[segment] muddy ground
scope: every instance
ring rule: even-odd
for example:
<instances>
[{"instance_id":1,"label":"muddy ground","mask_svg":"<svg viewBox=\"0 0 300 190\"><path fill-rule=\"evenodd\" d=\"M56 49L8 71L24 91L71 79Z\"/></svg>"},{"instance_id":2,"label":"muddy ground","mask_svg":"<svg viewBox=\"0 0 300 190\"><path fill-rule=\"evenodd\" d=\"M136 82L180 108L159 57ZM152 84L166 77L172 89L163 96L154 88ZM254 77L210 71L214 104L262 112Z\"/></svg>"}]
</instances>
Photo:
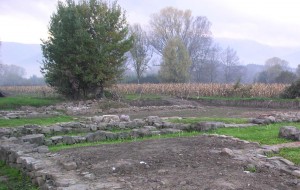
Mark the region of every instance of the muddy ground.
<instances>
[{"instance_id":1,"label":"muddy ground","mask_svg":"<svg viewBox=\"0 0 300 190\"><path fill-rule=\"evenodd\" d=\"M138 190L165 189L172 189L184 190L182 189L219 190L236 189L245 190L279 190L300 189L299 183L299 179L278 170L262 167L253 172L244 172L249 163L235 159L229 156L220 153L223 148L229 148L235 150L242 150L245 152L253 151L259 147L254 144L247 144L227 139L203 136L196 137L150 140L137 142L89 147L65 150L59 152L62 156L71 161L75 161L78 165L78 171L92 173L95 177L94 181L102 181L112 185L102 189L134 189Z\"/></svg>"}]
</instances>

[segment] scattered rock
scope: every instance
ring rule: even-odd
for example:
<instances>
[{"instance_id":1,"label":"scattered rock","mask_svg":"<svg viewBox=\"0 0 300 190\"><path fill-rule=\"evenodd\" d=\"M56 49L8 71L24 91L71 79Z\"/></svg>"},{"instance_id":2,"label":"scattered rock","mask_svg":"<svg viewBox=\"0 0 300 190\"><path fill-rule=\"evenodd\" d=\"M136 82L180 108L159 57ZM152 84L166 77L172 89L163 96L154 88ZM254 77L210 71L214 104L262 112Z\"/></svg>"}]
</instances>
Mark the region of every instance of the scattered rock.
<instances>
[{"instance_id":1,"label":"scattered rock","mask_svg":"<svg viewBox=\"0 0 300 190\"><path fill-rule=\"evenodd\" d=\"M149 116L144 120L146 121L148 125L154 125L154 123L162 123L162 119L160 117L156 116Z\"/></svg>"},{"instance_id":2,"label":"scattered rock","mask_svg":"<svg viewBox=\"0 0 300 190\"><path fill-rule=\"evenodd\" d=\"M40 153L48 153L49 152L49 148L46 146L39 146L38 148L37 146L37 151Z\"/></svg>"},{"instance_id":3,"label":"scattered rock","mask_svg":"<svg viewBox=\"0 0 300 190\"><path fill-rule=\"evenodd\" d=\"M68 171L77 169L77 164L74 162L63 162L61 163L64 169L68 170Z\"/></svg>"},{"instance_id":4,"label":"scattered rock","mask_svg":"<svg viewBox=\"0 0 300 190\"><path fill-rule=\"evenodd\" d=\"M220 154L224 156L234 157L234 153L231 149L227 148L224 148L222 149Z\"/></svg>"},{"instance_id":5,"label":"scattered rock","mask_svg":"<svg viewBox=\"0 0 300 190\"><path fill-rule=\"evenodd\" d=\"M285 127L281 127L279 131L279 137L280 137L293 140L300 140L300 130L297 128L293 126L283 126Z\"/></svg>"},{"instance_id":6,"label":"scattered rock","mask_svg":"<svg viewBox=\"0 0 300 190\"><path fill-rule=\"evenodd\" d=\"M221 122L200 122L198 123L192 127L194 130L199 131L206 131L215 129L219 128L223 128L225 127L225 123Z\"/></svg>"},{"instance_id":7,"label":"scattered rock","mask_svg":"<svg viewBox=\"0 0 300 190\"><path fill-rule=\"evenodd\" d=\"M120 122L120 119L118 115L104 115L102 116L103 118L102 122L108 123L111 122Z\"/></svg>"},{"instance_id":8,"label":"scattered rock","mask_svg":"<svg viewBox=\"0 0 300 190\"><path fill-rule=\"evenodd\" d=\"M68 145L75 144L76 142L75 138L71 136L63 136L63 140L62 138L63 143L64 143Z\"/></svg>"},{"instance_id":9,"label":"scattered rock","mask_svg":"<svg viewBox=\"0 0 300 190\"><path fill-rule=\"evenodd\" d=\"M128 115L121 115L120 117L120 121L122 121L129 122L130 120L130 116Z\"/></svg>"},{"instance_id":10,"label":"scattered rock","mask_svg":"<svg viewBox=\"0 0 300 190\"><path fill-rule=\"evenodd\" d=\"M300 177L300 170L295 170L292 172L292 176L293 175L297 177Z\"/></svg>"},{"instance_id":11,"label":"scattered rock","mask_svg":"<svg viewBox=\"0 0 300 190\"><path fill-rule=\"evenodd\" d=\"M27 135L22 137L22 139L24 142L28 142L34 144L43 145L44 143L44 136L45 138L44 134L35 134L31 135Z\"/></svg>"}]
</instances>

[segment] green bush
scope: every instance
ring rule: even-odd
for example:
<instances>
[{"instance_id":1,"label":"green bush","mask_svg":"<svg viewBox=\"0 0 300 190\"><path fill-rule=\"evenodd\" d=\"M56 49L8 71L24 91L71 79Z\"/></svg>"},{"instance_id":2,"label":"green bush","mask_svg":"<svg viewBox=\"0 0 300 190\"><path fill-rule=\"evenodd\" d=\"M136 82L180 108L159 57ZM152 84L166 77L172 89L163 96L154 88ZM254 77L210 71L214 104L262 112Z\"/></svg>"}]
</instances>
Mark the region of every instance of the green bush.
<instances>
[{"instance_id":1,"label":"green bush","mask_svg":"<svg viewBox=\"0 0 300 190\"><path fill-rule=\"evenodd\" d=\"M280 96L281 98L285 98L294 99L300 97L300 79L298 80L297 81L292 83L290 86L286 87L284 91L283 90L283 94L282 92Z\"/></svg>"}]
</instances>

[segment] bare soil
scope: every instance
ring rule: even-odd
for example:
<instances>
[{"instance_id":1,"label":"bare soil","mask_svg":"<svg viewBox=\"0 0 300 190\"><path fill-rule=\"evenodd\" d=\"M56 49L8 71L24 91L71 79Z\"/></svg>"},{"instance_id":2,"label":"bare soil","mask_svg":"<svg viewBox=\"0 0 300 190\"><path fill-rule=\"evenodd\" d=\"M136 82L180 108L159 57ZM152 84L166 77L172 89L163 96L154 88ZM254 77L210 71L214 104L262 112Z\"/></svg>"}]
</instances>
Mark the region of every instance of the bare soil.
<instances>
[{"instance_id":1,"label":"bare soil","mask_svg":"<svg viewBox=\"0 0 300 190\"><path fill-rule=\"evenodd\" d=\"M137 142L107 145L63 150L59 152L64 158L77 163L79 172L88 172L95 175L94 181L105 181L108 183L113 184L120 189L134 189L138 190L165 189L187 189L208 190L212 189L217 190L237 189L244 190L293 190L300 189L299 183L299 179L276 169L266 168L256 168L256 172L244 172L248 163L241 161L220 153L223 148L229 148L233 150L242 150L246 152L253 151L259 147L254 144L246 144L228 139L204 136L197 137L149 140ZM102 188L105 189L114 189L112 188Z\"/></svg>"}]
</instances>

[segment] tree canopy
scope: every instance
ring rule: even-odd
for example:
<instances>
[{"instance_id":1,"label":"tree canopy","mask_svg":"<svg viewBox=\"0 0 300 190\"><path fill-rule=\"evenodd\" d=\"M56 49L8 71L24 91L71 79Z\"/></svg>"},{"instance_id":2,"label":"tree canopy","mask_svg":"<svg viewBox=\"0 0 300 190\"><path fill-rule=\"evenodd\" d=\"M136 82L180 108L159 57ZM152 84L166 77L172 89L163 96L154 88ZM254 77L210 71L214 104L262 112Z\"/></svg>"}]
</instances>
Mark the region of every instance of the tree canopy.
<instances>
[{"instance_id":1,"label":"tree canopy","mask_svg":"<svg viewBox=\"0 0 300 190\"><path fill-rule=\"evenodd\" d=\"M183 43L179 37L170 40L169 41L164 49L163 54L163 61L161 65L160 76L163 82L168 82L183 83L188 81L189 77L189 69L191 65L191 61L186 48Z\"/></svg>"},{"instance_id":2,"label":"tree canopy","mask_svg":"<svg viewBox=\"0 0 300 190\"><path fill-rule=\"evenodd\" d=\"M91 93L98 97L102 97L104 88L114 83L121 75L124 69L123 64L126 59L125 54L131 48L132 40L128 33L128 27L124 13L119 5L115 2L109 3L99 0L84 0L77 3L73 0L67 0L65 3L59 0L56 13L52 15L49 27L49 38L42 41L42 48L44 57L42 71L48 84L53 87L60 93L67 97L75 99L79 98L86 97Z\"/></svg>"},{"instance_id":3,"label":"tree canopy","mask_svg":"<svg viewBox=\"0 0 300 190\"><path fill-rule=\"evenodd\" d=\"M257 81L255 82L268 83L290 83L294 82L297 78L297 75L292 72L288 71L288 65L289 63L285 60L281 59L277 57L273 57L266 60L264 70L258 74Z\"/></svg>"}]
</instances>

